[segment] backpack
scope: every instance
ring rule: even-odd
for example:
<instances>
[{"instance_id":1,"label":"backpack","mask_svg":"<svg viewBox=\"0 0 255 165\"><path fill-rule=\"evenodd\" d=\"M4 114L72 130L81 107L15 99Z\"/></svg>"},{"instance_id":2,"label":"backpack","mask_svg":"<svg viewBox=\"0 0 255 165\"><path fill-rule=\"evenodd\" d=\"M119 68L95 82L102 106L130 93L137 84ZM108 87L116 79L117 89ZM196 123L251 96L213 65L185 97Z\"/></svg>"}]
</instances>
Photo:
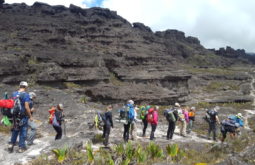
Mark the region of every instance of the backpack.
<instances>
[{"instance_id":1,"label":"backpack","mask_svg":"<svg viewBox=\"0 0 255 165\"><path fill-rule=\"evenodd\" d=\"M103 126L106 122L105 113L103 114L98 112L95 117L94 121L95 127L101 130L103 127Z\"/></svg>"},{"instance_id":2,"label":"backpack","mask_svg":"<svg viewBox=\"0 0 255 165\"><path fill-rule=\"evenodd\" d=\"M154 119L153 120L153 115L154 109L152 108L151 107L148 111L147 118L146 119L148 123L152 123Z\"/></svg>"},{"instance_id":3,"label":"backpack","mask_svg":"<svg viewBox=\"0 0 255 165\"><path fill-rule=\"evenodd\" d=\"M174 110L166 109L164 112L164 116L166 117L167 121L175 122L176 120L176 119L173 112L174 112Z\"/></svg>"},{"instance_id":4,"label":"backpack","mask_svg":"<svg viewBox=\"0 0 255 165\"><path fill-rule=\"evenodd\" d=\"M26 110L22 109L21 101L20 98L24 97L25 93L26 92L18 92L17 96L14 97L10 99L6 99L0 100L0 106L2 109L1 111L3 115L8 117L9 118L14 118L12 117L21 118L24 116L25 116L25 111Z\"/></svg>"},{"instance_id":5,"label":"backpack","mask_svg":"<svg viewBox=\"0 0 255 165\"><path fill-rule=\"evenodd\" d=\"M50 107L52 108L47 111L50 113L48 120L49 124L53 124L53 119L54 121L55 115L56 107L52 106L54 107Z\"/></svg>"},{"instance_id":6,"label":"backpack","mask_svg":"<svg viewBox=\"0 0 255 165\"><path fill-rule=\"evenodd\" d=\"M147 114L147 109L146 111L145 107L141 107L140 109L140 113L139 118L143 120L144 120Z\"/></svg>"},{"instance_id":7,"label":"backpack","mask_svg":"<svg viewBox=\"0 0 255 165\"><path fill-rule=\"evenodd\" d=\"M190 116L188 117L195 117L195 112L193 111L189 111L188 115Z\"/></svg>"},{"instance_id":8,"label":"backpack","mask_svg":"<svg viewBox=\"0 0 255 165\"><path fill-rule=\"evenodd\" d=\"M210 122L212 122L216 121L216 117L217 113L215 110L211 109L212 110L208 110L207 113L209 116L208 115Z\"/></svg>"},{"instance_id":9,"label":"backpack","mask_svg":"<svg viewBox=\"0 0 255 165\"><path fill-rule=\"evenodd\" d=\"M185 121L185 116L180 108L178 111L178 115L179 121Z\"/></svg>"}]
</instances>

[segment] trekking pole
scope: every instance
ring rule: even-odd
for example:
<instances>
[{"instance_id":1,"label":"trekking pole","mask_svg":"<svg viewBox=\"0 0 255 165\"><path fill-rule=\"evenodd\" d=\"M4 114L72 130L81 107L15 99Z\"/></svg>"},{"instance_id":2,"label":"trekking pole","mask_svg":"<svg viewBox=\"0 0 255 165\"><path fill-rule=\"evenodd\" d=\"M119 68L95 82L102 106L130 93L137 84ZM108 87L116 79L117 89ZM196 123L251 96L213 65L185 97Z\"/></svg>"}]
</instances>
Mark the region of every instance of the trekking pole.
<instances>
[{"instance_id":1,"label":"trekking pole","mask_svg":"<svg viewBox=\"0 0 255 165\"><path fill-rule=\"evenodd\" d=\"M64 133L65 137L67 137L66 134L66 126L65 122L66 124L65 119L63 123L64 123Z\"/></svg>"}]
</instances>

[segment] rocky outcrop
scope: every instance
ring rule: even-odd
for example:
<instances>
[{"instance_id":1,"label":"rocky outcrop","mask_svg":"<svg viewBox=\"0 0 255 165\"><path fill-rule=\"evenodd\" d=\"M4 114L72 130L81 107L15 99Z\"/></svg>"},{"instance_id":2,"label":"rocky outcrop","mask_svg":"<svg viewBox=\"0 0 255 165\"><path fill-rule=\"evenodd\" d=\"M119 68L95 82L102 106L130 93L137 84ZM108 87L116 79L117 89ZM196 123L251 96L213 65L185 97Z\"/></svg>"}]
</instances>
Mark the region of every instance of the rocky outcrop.
<instances>
[{"instance_id":1,"label":"rocky outcrop","mask_svg":"<svg viewBox=\"0 0 255 165\"><path fill-rule=\"evenodd\" d=\"M219 48L219 50L211 49L213 51L218 55L223 56L232 57L230 58L235 58L240 56L244 56L247 55L244 49L238 49L236 50L232 48L229 46L225 47L227 48Z\"/></svg>"},{"instance_id":2,"label":"rocky outcrop","mask_svg":"<svg viewBox=\"0 0 255 165\"><path fill-rule=\"evenodd\" d=\"M21 80L26 80L34 84L45 85L58 88L66 88L65 83L70 83L84 93L92 97L92 100L109 100L105 102L123 101L132 98L140 102L144 101L158 103L167 104L176 101L186 102L189 97L189 88L188 81L191 76L183 71L182 64L189 63L195 55L200 55L204 57L208 55L213 56L211 52L203 48L198 39L194 37L186 37L184 32L176 30L169 30L154 33L150 28L141 23L135 23L131 24L115 12L108 9L96 8L85 9L72 5L68 8L61 6L51 6L47 4L37 2L30 6L23 4L4 4L0 10L0 53L1 59L0 64L0 82L7 84L16 84ZM214 65L220 65L223 63L229 66L234 63L234 60L225 62L226 60L222 58L211 58ZM203 65L202 61L195 65Z\"/></svg>"}]
</instances>

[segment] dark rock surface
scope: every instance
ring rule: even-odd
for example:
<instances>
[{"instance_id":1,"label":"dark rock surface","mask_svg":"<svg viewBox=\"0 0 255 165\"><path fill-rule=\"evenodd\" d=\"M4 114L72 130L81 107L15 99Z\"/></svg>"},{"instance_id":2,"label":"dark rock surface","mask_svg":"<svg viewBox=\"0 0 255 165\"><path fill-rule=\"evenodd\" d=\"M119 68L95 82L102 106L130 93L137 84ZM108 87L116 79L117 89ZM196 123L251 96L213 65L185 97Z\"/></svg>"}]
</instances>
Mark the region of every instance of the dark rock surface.
<instances>
[{"instance_id":1,"label":"dark rock surface","mask_svg":"<svg viewBox=\"0 0 255 165\"><path fill-rule=\"evenodd\" d=\"M211 51L205 49L197 38L193 37L186 37L184 32L176 30L168 30L161 32L154 32L148 27L141 23L130 23L115 12L108 9L97 8L83 9L77 6L72 5L68 8L61 6L51 6L47 4L37 2L30 6L23 4L3 4L0 10L0 82L6 84L12 85L17 83L22 80L26 80L31 84L37 84L62 89L67 88L67 83L74 88L80 88L79 91L96 101L103 101L107 103L125 101L129 98L135 99L135 101L152 103L167 104L177 101L184 102L189 101L189 80L192 76L183 69L183 65L191 65L195 67L222 66L230 66L243 61L241 60L218 56ZM221 77L204 74L200 77L204 79L229 79L228 76ZM233 79L244 80L245 76L241 75L239 76L234 76ZM230 47L226 51L231 53Z\"/></svg>"}]
</instances>

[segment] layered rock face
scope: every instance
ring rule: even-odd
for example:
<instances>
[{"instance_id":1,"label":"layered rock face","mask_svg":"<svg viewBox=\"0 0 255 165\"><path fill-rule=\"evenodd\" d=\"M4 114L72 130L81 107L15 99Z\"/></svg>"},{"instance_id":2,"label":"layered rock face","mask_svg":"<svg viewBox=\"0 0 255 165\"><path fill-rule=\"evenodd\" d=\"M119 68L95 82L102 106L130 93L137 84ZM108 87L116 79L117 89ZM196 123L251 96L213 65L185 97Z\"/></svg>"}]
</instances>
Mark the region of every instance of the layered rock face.
<instances>
[{"instance_id":1,"label":"layered rock face","mask_svg":"<svg viewBox=\"0 0 255 165\"><path fill-rule=\"evenodd\" d=\"M11 5L5 4L0 8L0 54L1 58L0 65L0 82L7 84L16 84L22 80L26 80L33 84L44 85L59 88L67 88L66 83L72 83L80 94L87 95L94 101L115 102L123 101L132 98L139 102L147 102L157 104L168 104L177 101L184 102L188 100L189 90L188 81L192 76L182 71L182 64L190 60L195 55L205 56L212 53L201 46L199 40L194 37L185 37L185 33L175 30L169 30L153 33L151 29L141 23L137 23L131 24L116 13L107 9L96 8L86 9L82 9L76 6L72 5L68 8L61 6L51 6L41 3L36 3L32 6L28 6L24 4L15 4ZM225 66L234 62L222 59L217 59L217 63L224 61Z\"/></svg>"}]
</instances>

